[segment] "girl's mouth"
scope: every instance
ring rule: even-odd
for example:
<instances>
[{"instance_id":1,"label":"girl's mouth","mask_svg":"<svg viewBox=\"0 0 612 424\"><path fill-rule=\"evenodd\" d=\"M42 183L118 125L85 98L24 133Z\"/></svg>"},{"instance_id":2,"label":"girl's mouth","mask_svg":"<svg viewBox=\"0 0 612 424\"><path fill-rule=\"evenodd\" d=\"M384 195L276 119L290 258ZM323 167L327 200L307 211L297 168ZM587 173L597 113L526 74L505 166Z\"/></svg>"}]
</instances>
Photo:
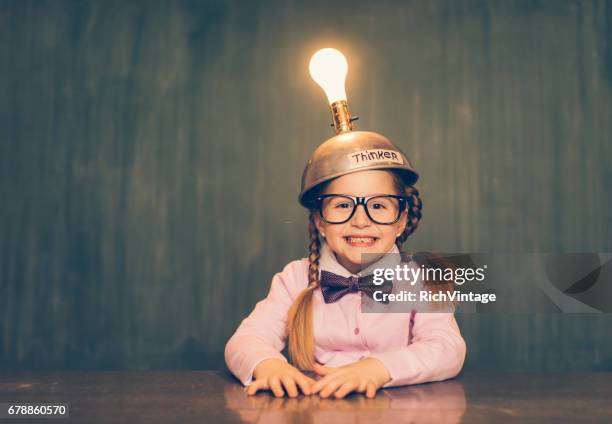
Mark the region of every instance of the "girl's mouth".
<instances>
[{"instance_id":1,"label":"girl's mouth","mask_svg":"<svg viewBox=\"0 0 612 424\"><path fill-rule=\"evenodd\" d=\"M344 237L345 241L351 246L356 247L369 247L373 245L379 239L376 237L364 237L350 236L346 236L348 237Z\"/></svg>"}]
</instances>

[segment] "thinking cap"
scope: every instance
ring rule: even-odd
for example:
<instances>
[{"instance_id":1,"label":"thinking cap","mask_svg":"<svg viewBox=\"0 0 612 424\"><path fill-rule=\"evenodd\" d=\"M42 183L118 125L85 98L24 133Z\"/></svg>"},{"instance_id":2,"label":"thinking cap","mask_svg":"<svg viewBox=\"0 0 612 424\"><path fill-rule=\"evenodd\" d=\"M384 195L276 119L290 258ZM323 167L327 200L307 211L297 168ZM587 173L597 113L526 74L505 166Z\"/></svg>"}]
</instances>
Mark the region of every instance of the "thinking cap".
<instances>
[{"instance_id":1,"label":"thinking cap","mask_svg":"<svg viewBox=\"0 0 612 424\"><path fill-rule=\"evenodd\" d=\"M347 61L342 53L334 49L326 48L316 52L311 59L309 67L311 76L324 89L329 101L336 135L322 143L313 153L307 163L303 172L300 192L298 200L305 208L312 204L311 194L317 186L334 178L357 171L379 169L392 169L400 175L406 185L413 185L419 177L407 156L385 136L371 131L354 131L352 122L358 118L350 116L344 85L348 67Z\"/></svg>"}]
</instances>

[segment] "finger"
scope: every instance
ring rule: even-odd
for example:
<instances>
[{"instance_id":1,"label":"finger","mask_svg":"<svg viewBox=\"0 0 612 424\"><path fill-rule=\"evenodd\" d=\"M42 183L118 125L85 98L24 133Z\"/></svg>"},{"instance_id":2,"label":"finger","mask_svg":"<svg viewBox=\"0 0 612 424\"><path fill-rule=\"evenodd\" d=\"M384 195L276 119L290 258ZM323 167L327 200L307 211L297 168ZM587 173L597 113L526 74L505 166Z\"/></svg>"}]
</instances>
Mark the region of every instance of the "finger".
<instances>
[{"instance_id":1,"label":"finger","mask_svg":"<svg viewBox=\"0 0 612 424\"><path fill-rule=\"evenodd\" d=\"M310 395L312 390L312 386L315 382L314 380L300 373L298 373L294 378L301 390L305 395Z\"/></svg>"},{"instance_id":2,"label":"finger","mask_svg":"<svg viewBox=\"0 0 612 424\"><path fill-rule=\"evenodd\" d=\"M306 379L306 381L307 381L314 384L315 383L318 381L314 378L318 376L312 376L304 374L302 371L298 370L296 370L296 374Z\"/></svg>"},{"instance_id":3,"label":"finger","mask_svg":"<svg viewBox=\"0 0 612 424\"><path fill-rule=\"evenodd\" d=\"M314 371L318 374L324 376L337 369L333 367L327 367L322 365L317 362L316 362L313 368L313 372Z\"/></svg>"},{"instance_id":4,"label":"finger","mask_svg":"<svg viewBox=\"0 0 612 424\"><path fill-rule=\"evenodd\" d=\"M253 395L260 389L265 389L267 385L267 380L265 379L260 379L256 380L251 384L247 387L247 394L249 395Z\"/></svg>"},{"instance_id":5,"label":"finger","mask_svg":"<svg viewBox=\"0 0 612 424\"><path fill-rule=\"evenodd\" d=\"M312 387L312 394L319 392L324 386L328 384L328 382L340 375L344 373L344 370L340 367L338 368L326 367L330 372L315 382Z\"/></svg>"},{"instance_id":6,"label":"finger","mask_svg":"<svg viewBox=\"0 0 612 424\"><path fill-rule=\"evenodd\" d=\"M342 398L357 388L358 388L358 380L352 380L346 382L339 387L333 395L337 398Z\"/></svg>"},{"instance_id":7,"label":"finger","mask_svg":"<svg viewBox=\"0 0 612 424\"><path fill-rule=\"evenodd\" d=\"M332 394L339 387L346 381L344 378L339 377L332 380L320 391L319 395L324 398L325 398Z\"/></svg>"},{"instance_id":8,"label":"finger","mask_svg":"<svg viewBox=\"0 0 612 424\"><path fill-rule=\"evenodd\" d=\"M281 385L280 381L278 377L273 377L269 379L269 385L271 389L276 397L282 397L284 396L284 392L281 386Z\"/></svg>"},{"instance_id":9,"label":"finger","mask_svg":"<svg viewBox=\"0 0 612 424\"><path fill-rule=\"evenodd\" d=\"M282 376L281 379L283 385L288 395L288 396L292 398L297 397L298 393L296 385L292 377L288 376Z\"/></svg>"},{"instance_id":10,"label":"finger","mask_svg":"<svg viewBox=\"0 0 612 424\"><path fill-rule=\"evenodd\" d=\"M373 383L369 383L367 386L366 391L366 397L371 398L373 398L374 397L376 392L376 388Z\"/></svg>"},{"instance_id":11,"label":"finger","mask_svg":"<svg viewBox=\"0 0 612 424\"><path fill-rule=\"evenodd\" d=\"M336 377L335 373L327 375L326 376L315 382L313 386L312 387L312 393L314 394L318 393L321 389L327 385L330 381Z\"/></svg>"}]
</instances>

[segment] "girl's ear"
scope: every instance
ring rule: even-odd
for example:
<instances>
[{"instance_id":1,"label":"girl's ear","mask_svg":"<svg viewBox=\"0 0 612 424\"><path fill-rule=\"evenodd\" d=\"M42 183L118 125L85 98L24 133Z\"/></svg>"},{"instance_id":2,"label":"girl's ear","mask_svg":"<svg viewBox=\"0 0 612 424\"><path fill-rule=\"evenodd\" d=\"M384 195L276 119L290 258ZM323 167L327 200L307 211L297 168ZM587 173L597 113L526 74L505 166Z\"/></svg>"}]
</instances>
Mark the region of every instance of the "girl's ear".
<instances>
[{"instance_id":1,"label":"girl's ear","mask_svg":"<svg viewBox=\"0 0 612 424\"><path fill-rule=\"evenodd\" d=\"M398 229L399 234L398 237L405 231L407 224L408 215L408 211L406 210L405 209L402 213L399 223L399 231Z\"/></svg>"},{"instance_id":2,"label":"girl's ear","mask_svg":"<svg viewBox=\"0 0 612 424\"><path fill-rule=\"evenodd\" d=\"M314 215L314 219L315 225L320 235L324 236L325 233L323 224L318 213L315 212L313 215Z\"/></svg>"}]
</instances>

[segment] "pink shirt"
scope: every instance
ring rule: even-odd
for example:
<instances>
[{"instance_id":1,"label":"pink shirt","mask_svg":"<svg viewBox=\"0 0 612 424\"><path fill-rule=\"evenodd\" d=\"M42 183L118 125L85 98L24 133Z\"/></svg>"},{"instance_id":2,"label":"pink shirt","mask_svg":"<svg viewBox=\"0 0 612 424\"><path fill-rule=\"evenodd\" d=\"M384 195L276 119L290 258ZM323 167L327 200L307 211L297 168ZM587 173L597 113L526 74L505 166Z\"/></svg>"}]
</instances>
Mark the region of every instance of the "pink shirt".
<instances>
[{"instance_id":1,"label":"pink shirt","mask_svg":"<svg viewBox=\"0 0 612 424\"><path fill-rule=\"evenodd\" d=\"M326 366L337 367L354 362L366 357L375 357L385 365L392 379L381 387L388 387L443 380L454 377L461 371L466 355L466 346L453 314L425 312L413 313L361 313L361 300L362 292L346 294L336 302L325 304L320 288L313 293L313 316L316 360ZM241 323L225 346L225 361L230 371L247 387L252 381L253 371L257 364L266 358L277 358L288 361L281 353L286 344L288 311L298 295L307 286L308 258L289 262L280 273L274 274L268 296L256 304L254 310ZM321 244L319 268L347 277L353 275L337 262L335 255L323 239ZM390 253L399 253L398 247L394 245Z\"/></svg>"}]
</instances>

